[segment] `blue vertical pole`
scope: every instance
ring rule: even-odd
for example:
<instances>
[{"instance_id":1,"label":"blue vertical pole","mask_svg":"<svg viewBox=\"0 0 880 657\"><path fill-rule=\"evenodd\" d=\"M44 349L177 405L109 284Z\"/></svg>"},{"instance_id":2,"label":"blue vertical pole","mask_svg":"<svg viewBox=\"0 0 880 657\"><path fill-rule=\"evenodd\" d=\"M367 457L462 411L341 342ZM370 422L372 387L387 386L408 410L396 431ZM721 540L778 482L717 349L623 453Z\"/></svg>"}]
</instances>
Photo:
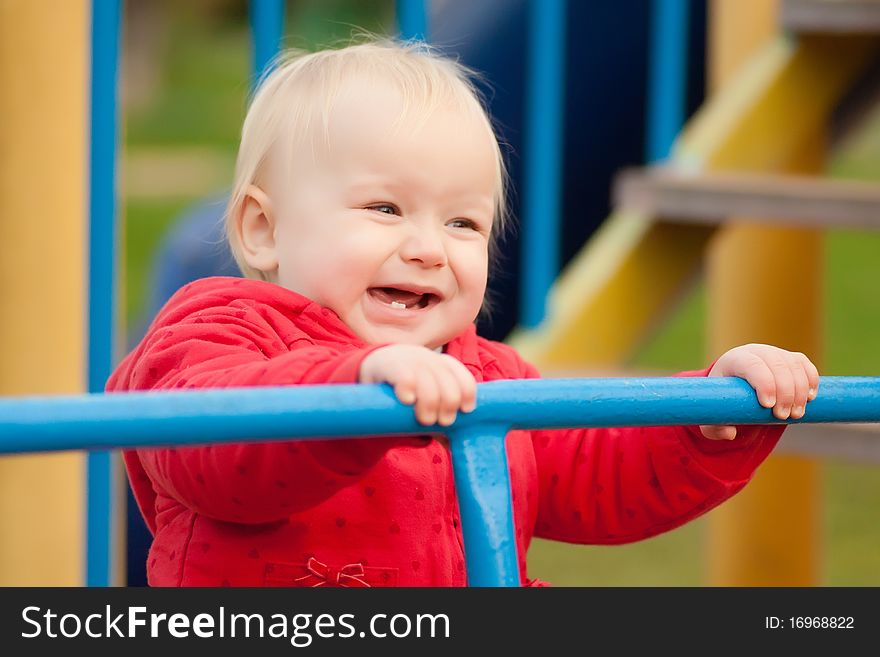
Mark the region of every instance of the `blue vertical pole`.
<instances>
[{"instance_id":1,"label":"blue vertical pole","mask_svg":"<svg viewBox=\"0 0 880 657\"><path fill-rule=\"evenodd\" d=\"M563 94L565 55L565 28L566 0L530 0L530 9L527 80L525 154L525 181L523 197L522 243L523 273L521 280L521 308L520 325L533 329L544 320L547 294L559 270L560 214L560 177L562 161Z\"/></svg>"},{"instance_id":2,"label":"blue vertical pole","mask_svg":"<svg viewBox=\"0 0 880 657\"><path fill-rule=\"evenodd\" d=\"M397 0L396 5L396 12L399 35L402 40L419 40L427 42L429 37L428 30L427 0Z\"/></svg>"},{"instance_id":3,"label":"blue vertical pole","mask_svg":"<svg viewBox=\"0 0 880 657\"><path fill-rule=\"evenodd\" d=\"M505 443L508 426L491 424L459 429L449 433L455 482L461 517L469 586L485 586L508 587L520 586L520 581L511 496L509 472Z\"/></svg>"},{"instance_id":4,"label":"blue vertical pole","mask_svg":"<svg viewBox=\"0 0 880 657\"><path fill-rule=\"evenodd\" d=\"M685 116L688 32L689 28L689 0L652 0L652 12L649 75L646 151L646 160L651 163L663 160L669 156L673 142L684 124Z\"/></svg>"},{"instance_id":5,"label":"blue vertical pole","mask_svg":"<svg viewBox=\"0 0 880 657\"><path fill-rule=\"evenodd\" d=\"M249 7L252 33L253 53L253 79L255 84L275 57L279 49L284 27L284 0L251 0Z\"/></svg>"},{"instance_id":6,"label":"blue vertical pole","mask_svg":"<svg viewBox=\"0 0 880 657\"><path fill-rule=\"evenodd\" d=\"M88 392L102 392L111 371L115 338L117 233L116 222L117 79L120 23L120 0L92 0L92 15L90 186L88 365ZM87 510L86 582L88 586L109 586L111 579L111 548L113 537L112 452L90 452L87 462L88 473Z\"/></svg>"}]
</instances>

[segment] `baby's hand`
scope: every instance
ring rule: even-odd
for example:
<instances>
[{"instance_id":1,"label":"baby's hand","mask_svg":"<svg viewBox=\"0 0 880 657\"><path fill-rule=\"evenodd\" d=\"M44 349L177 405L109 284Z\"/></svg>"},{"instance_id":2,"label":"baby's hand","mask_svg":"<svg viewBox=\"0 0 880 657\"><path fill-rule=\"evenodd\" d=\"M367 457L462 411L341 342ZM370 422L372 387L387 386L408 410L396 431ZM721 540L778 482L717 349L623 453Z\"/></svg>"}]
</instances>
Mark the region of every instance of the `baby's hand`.
<instances>
[{"instance_id":1,"label":"baby's hand","mask_svg":"<svg viewBox=\"0 0 880 657\"><path fill-rule=\"evenodd\" d=\"M772 346L760 344L749 344L731 349L721 356L710 371L709 376L719 377L732 376L743 378L756 390L759 403L766 408L773 408L774 415L781 420L798 419L804 416L807 402L815 399L819 384L819 373L814 364L802 353L791 352ZM701 426L702 435L715 440L736 438L736 428L732 426Z\"/></svg>"},{"instance_id":2,"label":"baby's hand","mask_svg":"<svg viewBox=\"0 0 880 657\"><path fill-rule=\"evenodd\" d=\"M439 424L447 427L454 422L458 411L471 412L476 406L476 382L473 376L461 362L451 356L435 352L425 347L399 344L383 347L370 353L361 363L359 379L360 383L391 383L397 397L404 404L415 405L416 418L423 425Z\"/></svg>"}]
</instances>

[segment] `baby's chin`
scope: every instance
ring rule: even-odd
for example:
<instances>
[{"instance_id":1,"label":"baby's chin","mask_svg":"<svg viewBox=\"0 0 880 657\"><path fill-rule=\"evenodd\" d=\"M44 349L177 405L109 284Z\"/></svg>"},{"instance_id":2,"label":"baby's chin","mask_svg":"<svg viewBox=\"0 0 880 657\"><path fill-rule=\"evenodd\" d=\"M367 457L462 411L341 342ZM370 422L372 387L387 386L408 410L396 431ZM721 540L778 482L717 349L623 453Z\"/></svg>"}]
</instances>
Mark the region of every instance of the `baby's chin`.
<instances>
[{"instance_id":1,"label":"baby's chin","mask_svg":"<svg viewBox=\"0 0 880 657\"><path fill-rule=\"evenodd\" d=\"M415 330L391 326L378 326L357 322L347 323L356 336L367 344L404 344L422 346L432 349L440 348L450 340L442 336L429 334L417 329Z\"/></svg>"},{"instance_id":2,"label":"baby's chin","mask_svg":"<svg viewBox=\"0 0 880 657\"><path fill-rule=\"evenodd\" d=\"M368 344L403 344L419 346L423 346L432 349L438 348L446 343L444 340L429 336L422 337L417 333L396 329L378 329L380 330L367 331L365 335L358 335L362 340Z\"/></svg>"}]
</instances>

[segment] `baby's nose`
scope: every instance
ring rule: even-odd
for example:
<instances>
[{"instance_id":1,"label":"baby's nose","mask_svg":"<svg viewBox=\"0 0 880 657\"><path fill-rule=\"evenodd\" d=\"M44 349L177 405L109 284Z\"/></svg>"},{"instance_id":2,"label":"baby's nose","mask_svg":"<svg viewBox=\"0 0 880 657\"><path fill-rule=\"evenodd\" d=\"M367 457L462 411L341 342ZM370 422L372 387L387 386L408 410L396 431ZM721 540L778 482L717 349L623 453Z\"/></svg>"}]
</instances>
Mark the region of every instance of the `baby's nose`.
<instances>
[{"instance_id":1,"label":"baby's nose","mask_svg":"<svg viewBox=\"0 0 880 657\"><path fill-rule=\"evenodd\" d=\"M401 256L405 261L414 263L426 267L438 267L445 266L447 258L442 239L431 231L419 231L406 239L400 250Z\"/></svg>"}]
</instances>

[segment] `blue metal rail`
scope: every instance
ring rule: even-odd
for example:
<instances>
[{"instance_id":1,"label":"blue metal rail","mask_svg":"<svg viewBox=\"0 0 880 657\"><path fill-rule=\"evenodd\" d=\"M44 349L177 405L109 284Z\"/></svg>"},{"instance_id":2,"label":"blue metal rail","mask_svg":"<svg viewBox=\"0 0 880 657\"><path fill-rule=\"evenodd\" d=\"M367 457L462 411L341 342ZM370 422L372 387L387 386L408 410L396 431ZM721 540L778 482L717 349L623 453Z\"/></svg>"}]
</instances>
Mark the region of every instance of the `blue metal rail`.
<instances>
[{"instance_id":1,"label":"blue metal rail","mask_svg":"<svg viewBox=\"0 0 880 657\"><path fill-rule=\"evenodd\" d=\"M559 271L561 211L560 187L561 183L564 100L566 15L567 5L566 0L530 0L528 44L525 143L524 147L525 165L521 231L522 261L525 265L519 293L521 301L520 324L526 328L536 328L544 320L548 293Z\"/></svg>"},{"instance_id":2,"label":"blue metal rail","mask_svg":"<svg viewBox=\"0 0 880 657\"><path fill-rule=\"evenodd\" d=\"M649 67L649 78L646 142L646 158L648 162L657 162L667 159L674 141L684 124L687 86L688 31L691 7L688 0L652 0L651 41Z\"/></svg>"},{"instance_id":3,"label":"blue metal rail","mask_svg":"<svg viewBox=\"0 0 880 657\"><path fill-rule=\"evenodd\" d=\"M519 582L504 436L510 429L718 424L776 424L781 422L757 402L753 389L738 378L621 378L617 379L559 379L503 381L478 385L478 407L470 414L461 414L453 427L428 429L449 435L456 486L460 502L469 583L473 586L517 586ZM398 403L390 386L327 385L21 398L0 399L0 454L80 449L101 450L142 446L183 445L254 440L425 433L426 429L415 421L412 408ZM805 418L788 423L880 422L880 378L823 377L818 398L809 404Z\"/></svg>"},{"instance_id":4,"label":"blue metal rail","mask_svg":"<svg viewBox=\"0 0 880 657\"><path fill-rule=\"evenodd\" d=\"M427 0L396 0L396 13L399 35L402 40L416 40L427 41L429 37L428 31L429 27Z\"/></svg>"},{"instance_id":5,"label":"blue metal rail","mask_svg":"<svg viewBox=\"0 0 880 657\"><path fill-rule=\"evenodd\" d=\"M89 187L89 303L88 340L88 391L101 392L112 369L115 330L117 267L116 191L117 119L117 85L120 23L120 6L118 0L95 0L92 10L91 105L91 129ZM113 533L110 521L113 517L112 466L110 453L97 451L90 454L87 461L87 509L86 516L87 538L86 583L93 586L107 586L110 580Z\"/></svg>"},{"instance_id":6,"label":"blue metal rail","mask_svg":"<svg viewBox=\"0 0 880 657\"><path fill-rule=\"evenodd\" d=\"M284 0L250 0L249 9L252 37L252 63L253 85L264 75L278 52L283 35L284 25Z\"/></svg>"}]
</instances>

